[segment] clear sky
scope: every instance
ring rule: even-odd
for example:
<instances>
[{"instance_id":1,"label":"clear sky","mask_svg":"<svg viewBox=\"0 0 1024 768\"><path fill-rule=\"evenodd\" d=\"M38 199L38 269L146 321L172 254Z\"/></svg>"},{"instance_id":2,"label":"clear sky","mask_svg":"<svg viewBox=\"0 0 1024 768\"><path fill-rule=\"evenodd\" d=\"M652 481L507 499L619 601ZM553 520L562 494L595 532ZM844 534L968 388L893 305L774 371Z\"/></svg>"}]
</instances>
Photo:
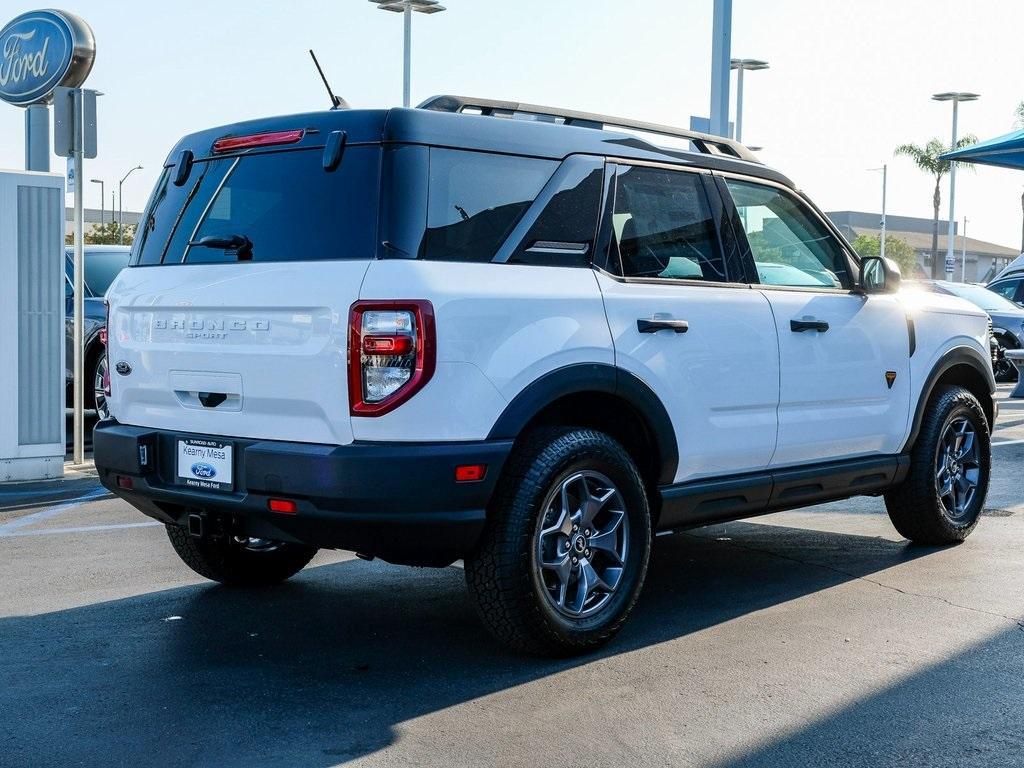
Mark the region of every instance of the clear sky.
<instances>
[{"instance_id":1,"label":"clear sky","mask_svg":"<svg viewBox=\"0 0 1024 768\"><path fill-rule=\"evenodd\" d=\"M1014 0L734 0L733 56L768 59L772 69L747 74L743 135L748 144L765 146L762 159L786 172L825 209L880 210L881 176L866 169L889 162L889 213L930 217L932 183L907 160L892 158L895 145L938 137L949 142L951 106L929 100L933 92L975 90L982 100L961 106L960 128L984 139L1012 130L1014 108L1024 97L1024 65L1019 34L1024 27L1024 3ZM380 107L401 103L401 16L380 11L367 0L290 0L275 3L235 0L121 3L110 0L75 0L57 5L84 17L95 30L98 59L87 85L105 93L99 104L99 158L86 163L86 178L105 178L108 192L130 166L145 166L125 183L125 208L140 208L170 147L183 133L248 117L321 109L329 103L305 51L315 48L336 90L355 107ZM447 13L414 17L413 103L436 93L472 94L562 106L683 125L691 114L708 114L711 0L443 0ZM957 212L969 218L968 234L1019 248L1024 172L982 168L958 175ZM23 168L23 115L20 109L0 103L0 167ZM35 6L3 0L0 23ZM99 207L99 185L88 185L86 204Z\"/></svg>"}]
</instances>

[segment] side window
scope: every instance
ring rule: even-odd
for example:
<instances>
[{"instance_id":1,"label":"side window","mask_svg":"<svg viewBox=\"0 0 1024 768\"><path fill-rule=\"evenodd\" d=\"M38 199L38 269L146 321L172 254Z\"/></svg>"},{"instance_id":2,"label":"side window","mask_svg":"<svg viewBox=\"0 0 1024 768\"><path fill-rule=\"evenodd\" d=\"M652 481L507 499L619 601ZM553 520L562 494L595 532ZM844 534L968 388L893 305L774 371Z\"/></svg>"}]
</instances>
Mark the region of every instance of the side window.
<instances>
[{"instance_id":1,"label":"side window","mask_svg":"<svg viewBox=\"0 0 1024 768\"><path fill-rule=\"evenodd\" d=\"M693 173L638 166L620 166L616 175L615 200L612 216L613 239L612 248L617 249L623 277L699 280L723 282L730 279L719 248L713 219L700 175Z\"/></svg>"},{"instance_id":2,"label":"side window","mask_svg":"<svg viewBox=\"0 0 1024 768\"><path fill-rule=\"evenodd\" d=\"M989 287L991 290L1006 299L1012 301L1020 301L1020 295L1019 288L1022 280L1008 280Z\"/></svg>"},{"instance_id":3,"label":"side window","mask_svg":"<svg viewBox=\"0 0 1024 768\"><path fill-rule=\"evenodd\" d=\"M481 262L489 262L559 165L557 161L466 151L431 148L430 153L426 232L419 249L419 257L424 259Z\"/></svg>"},{"instance_id":4,"label":"side window","mask_svg":"<svg viewBox=\"0 0 1024 768\"><path fill-rule=\"evenodd\" d=\"M760 283L767 285L828 288L851 288L852 284L845 252L829 230L796 197L774 187L730 179L725 181L735 204L741 225L746 234Z\"/></svg>"}]
</instances>

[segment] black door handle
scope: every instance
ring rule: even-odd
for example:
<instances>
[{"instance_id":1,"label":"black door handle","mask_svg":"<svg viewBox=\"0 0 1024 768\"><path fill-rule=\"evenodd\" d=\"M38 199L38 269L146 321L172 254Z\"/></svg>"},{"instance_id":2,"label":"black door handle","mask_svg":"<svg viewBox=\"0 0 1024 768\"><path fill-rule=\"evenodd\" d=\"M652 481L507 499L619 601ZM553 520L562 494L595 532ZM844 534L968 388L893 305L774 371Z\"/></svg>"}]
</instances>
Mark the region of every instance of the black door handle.
<instances>
[{"instance_id":1,"label":"black door handle","mask_svg":"<svg viewBox=\"0 0 1024 768\"><path fill-rule=\"evenodd\" d=\"M792 332L803 332L813 330L821 332L825 332L829 330L829 322L813 320L790 320L790 327Z\"/></svg>"},{"instance_id":2,"label":"black door handle","mask_svg":"<svg viewBox=\"0 0 1024 768\"><path fill-rule=\"evenodd\" d=\"M652 319L637 319L637 328L640 333L654 333L661 330L671 330L678 334L688 332L688 324L687 320L666 319L650 318Z\"/></svg>"}]
</instances>

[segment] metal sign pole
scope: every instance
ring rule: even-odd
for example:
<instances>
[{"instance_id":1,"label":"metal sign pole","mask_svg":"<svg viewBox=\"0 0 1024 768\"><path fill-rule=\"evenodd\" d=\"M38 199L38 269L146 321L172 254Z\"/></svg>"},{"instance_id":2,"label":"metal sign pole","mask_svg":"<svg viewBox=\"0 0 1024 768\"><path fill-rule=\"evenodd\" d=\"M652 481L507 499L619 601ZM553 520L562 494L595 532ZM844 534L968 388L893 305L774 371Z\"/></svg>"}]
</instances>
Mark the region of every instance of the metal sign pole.
<instances>
[{"instance_id":1,"label":"metal sign pole","mask_svg":"<svg viewBox=\"0 0 1024 768\"><path fill-rule=\"evenodd\" d=\"M73 372L74 389L73 396L73 464L84 463L84 261L83 156L84 152L83 93L81 89L74 89L72 113L73 147L73 158L75 178L74 199L74 278L73 335L74 339Z\"/></svg>"}]
</instances>

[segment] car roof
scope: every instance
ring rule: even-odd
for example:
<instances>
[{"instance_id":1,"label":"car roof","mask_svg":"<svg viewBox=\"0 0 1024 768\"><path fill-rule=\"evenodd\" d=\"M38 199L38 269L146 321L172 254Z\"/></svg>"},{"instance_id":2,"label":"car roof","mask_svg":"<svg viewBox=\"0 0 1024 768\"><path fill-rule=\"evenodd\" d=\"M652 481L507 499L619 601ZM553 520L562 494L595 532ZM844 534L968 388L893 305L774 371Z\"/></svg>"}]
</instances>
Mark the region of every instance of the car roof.
<instances>
[{"instance_id":1,"label":"car roof","mask_svg":"<svg viewBox=\"0 0 1024 768\"><path fill-rule=\"evenodd\" d=\"M86 244L82 247L85 253L101 251L108 252L130 252L131 247L127 245L120 245L112 244L108 245L102 244ZM74 249L73 245L65 244L65 249L67 253L73 253Z\"/></svg>"},{"instance_id":2,"label":"car roof","mask_svg":"<svg viewBox=\"0 0 1024 768\"><path fill-rule=\"evenodd\" d=\"M302 139L289 147L322 146L327 133L344 130L348 144L379 143L417 144L519 155L558 160L573 154L589 154L622 159L664 163L737 173L769 180L795 189L793 182L784 175L759 163L723 156L663 147L628 132L546 122L412 108L331 110L263 118L210 128L184 137L169 153L164 167L174 166L181 151L190 150L196 158L210 157L214 140L225 137L299 129L306 129Z\"/></svg>"}]
</instances>

